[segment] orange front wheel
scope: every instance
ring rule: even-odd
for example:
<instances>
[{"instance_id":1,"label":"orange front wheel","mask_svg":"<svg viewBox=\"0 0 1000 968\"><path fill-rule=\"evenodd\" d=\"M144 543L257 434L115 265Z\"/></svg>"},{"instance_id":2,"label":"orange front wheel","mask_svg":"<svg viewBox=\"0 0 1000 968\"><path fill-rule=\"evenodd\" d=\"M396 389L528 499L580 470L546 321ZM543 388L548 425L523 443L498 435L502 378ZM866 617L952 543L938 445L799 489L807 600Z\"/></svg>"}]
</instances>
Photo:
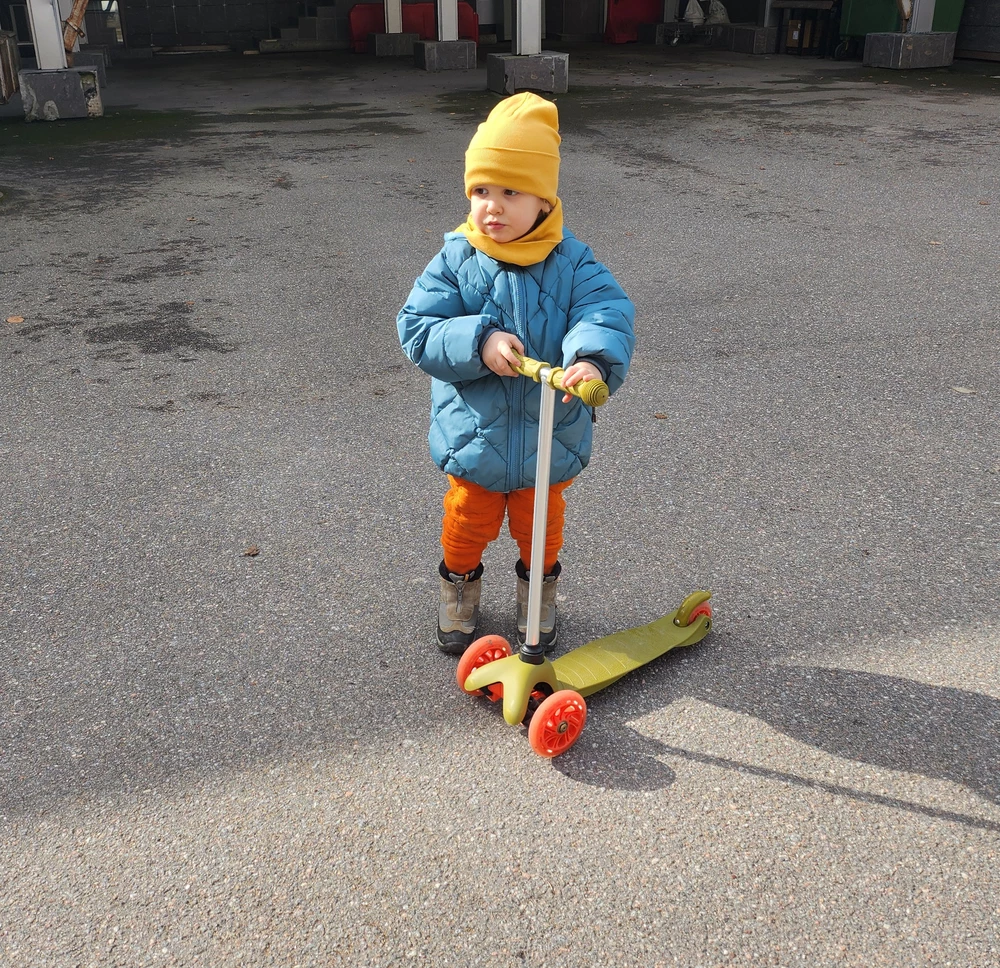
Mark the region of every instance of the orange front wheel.
<instances>
[{"instance_id":1,"label":"orange front wheel","mask_svg":"<svg viewBox=\"0 0 1000 968\"><path fill-rule=\"evenodd\" d=\"M575 691L566 689L555 692L540 703L532 718L528 728L528 739L535 752L544 757L550 758L565 752L579 737L586 723L587 709L585 701L581 695Z\"/></svg>"},{"instance_id":2,"label":"orange front wheel","mask_svg":"<svg viewBox=\"0 0 1000 968\"><path fill-rule=\"evenodd\" d=\"M465 684L468 678L474 670L486 664L512 655L511 647L503 637L498 635L487 635L481 637L470 644L459 661L456 671L456 676L459 687L464 691L475 694L483 690L465 690ZM491 698L502 698L502 686L489 686ZM499 696L493 693L494 689L499 689Z\"/></svg>"}]
</instances>

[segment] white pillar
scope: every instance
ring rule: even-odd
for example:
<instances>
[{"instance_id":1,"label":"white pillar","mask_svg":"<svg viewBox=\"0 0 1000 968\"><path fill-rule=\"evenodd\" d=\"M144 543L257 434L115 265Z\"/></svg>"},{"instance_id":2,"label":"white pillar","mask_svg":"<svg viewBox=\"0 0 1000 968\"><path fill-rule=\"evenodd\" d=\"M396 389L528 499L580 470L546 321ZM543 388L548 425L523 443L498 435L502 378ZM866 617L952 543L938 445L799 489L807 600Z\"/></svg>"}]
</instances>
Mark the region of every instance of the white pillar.
<instances>
[{"instance_id":1,"label":"white pillar","mask_svg":"<svg viewBox=\"0 0 1000 968\"><path fill-rule=\"evenodd\" d=\"M517 5L512 43L513 53L519 55L532 55L540 53L542 49L541 44L542 25L541 18L541 0L515 0Z\"/></svg>"},{"instance_id":2,"label":"white pillar","mask_svg":"<svg viewBox=\"0 0 1000 968\"><path fill-rule=\"evenodd\" d=\"M402 27L401 0L384 0L385 20L386 33L391 34L395 34L402 33Z\"/></svg>"},{"instance_id":3,"label":"white pillar","mask_svg":"<svg viewBox=\"0 0 1000 968\"><path fill-rule=\"evenodd\" d=\"M908 28L909 32L931 32L933 28L933 21L935 12L936 0L914 0L912 13Z\"/></svg>"},{"instance_id":4,"label":"white pillar","mask_svg":"<svg viewBox=\"0 0 1000 968\"><path fill-rule=\"evenodd\" d=\"M58 4L58 0L28 0L27 5L34 49L38 68L42 70L54 70L65 69L67 65L63 41L63 32Z\"/></svg>"},{"instance_id":5,"label":"white pillar","mask_svg":"<svg viewBox=\"0 0 1000 968\"><path fill-rule=\"evenodd\" d=\"M437 13L438 41L455 41L459 40L458 29L458 0L437 0Z\"/></svg>"}]
</instances>

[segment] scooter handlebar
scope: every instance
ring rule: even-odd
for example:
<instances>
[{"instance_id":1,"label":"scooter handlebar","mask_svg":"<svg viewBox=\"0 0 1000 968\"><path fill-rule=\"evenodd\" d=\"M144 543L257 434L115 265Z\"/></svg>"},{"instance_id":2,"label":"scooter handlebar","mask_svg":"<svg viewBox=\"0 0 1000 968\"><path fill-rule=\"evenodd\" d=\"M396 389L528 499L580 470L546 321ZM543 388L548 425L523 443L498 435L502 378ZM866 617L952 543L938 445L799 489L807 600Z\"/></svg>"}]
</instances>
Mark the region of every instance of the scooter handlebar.
<instances>
[{"instance_id":1,"label":"scooter handlebar","mask_svg":"<svg viewBox=\"0 0 1000 968\"><path fill-rule=\"evenodd\" d=\"M561 390L579 398L588 406L597 407L606 403L610 395L609 388L603 380L594 380L582 381L571 387L564 387L561 382L566 371L561 367L552 367L550 364L516 354L521 362L514 368L517 372L538 382L544 382L555 389ZM541 371L548 369L548 377L543 380Z\"/></svg>"}]
</instances>

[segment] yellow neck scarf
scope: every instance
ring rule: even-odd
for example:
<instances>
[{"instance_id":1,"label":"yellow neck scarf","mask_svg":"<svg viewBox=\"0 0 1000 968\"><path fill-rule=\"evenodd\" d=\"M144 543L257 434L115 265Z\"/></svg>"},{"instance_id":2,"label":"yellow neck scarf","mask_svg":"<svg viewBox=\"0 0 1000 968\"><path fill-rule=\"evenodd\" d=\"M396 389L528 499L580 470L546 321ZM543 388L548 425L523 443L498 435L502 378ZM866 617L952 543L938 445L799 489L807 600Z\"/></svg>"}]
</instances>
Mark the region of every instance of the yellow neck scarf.
<instances>
[{"instance_id":1,"label":"yellow neck scarf","mask_svg":"<svg viewBox=\"0 0 1000 968\"><path fill-rule=\"evenodd\" d=\"M498 243L477 229L469 218L465 223L457 227L456 231L465 235L473 247L498 261L523 266L530 266L544 261L552 251L563 239L563 217L561 200L557 198L552 210L540 224L526 235L509 243Z\"/></svg>"}]
</instances>

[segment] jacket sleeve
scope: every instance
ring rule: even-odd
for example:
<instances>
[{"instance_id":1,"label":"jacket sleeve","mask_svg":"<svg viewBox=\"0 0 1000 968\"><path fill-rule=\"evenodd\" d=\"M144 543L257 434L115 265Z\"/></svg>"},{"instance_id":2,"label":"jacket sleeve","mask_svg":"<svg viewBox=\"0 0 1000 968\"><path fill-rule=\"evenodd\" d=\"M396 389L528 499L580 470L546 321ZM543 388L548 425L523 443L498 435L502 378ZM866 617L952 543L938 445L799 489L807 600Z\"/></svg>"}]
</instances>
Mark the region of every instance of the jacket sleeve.
<instances>
[{"instance_id":1,"label":"jacket sleeve","mask_svg":"<svg viewBox=\"0 0 1000 968\"><path fill-rule=\"evenodd\" d=\"M567 367L579 359L591 359L604 371L609 390L613 393L622 385L630 363L635 344L634 327L635 307L608 269L595 259L589 247L584 247L584 253L575 267L569 316L570 328L562 343L563 365Z\"/></svg>"},{"instance_id":2,"label":"jacket sleeve","mask_svg":"<svg viewBox=\"0 0 1000 968\"><path fill-rule=\"evenodd\" d=\"M432 377L451 383L475 380L490 373L479 353L483 333L497 324L487 315L467 313L457 276L441 250L416 281L406 302L396 318L401 346L408 358Z\"/></svg>"}]
</instances>

